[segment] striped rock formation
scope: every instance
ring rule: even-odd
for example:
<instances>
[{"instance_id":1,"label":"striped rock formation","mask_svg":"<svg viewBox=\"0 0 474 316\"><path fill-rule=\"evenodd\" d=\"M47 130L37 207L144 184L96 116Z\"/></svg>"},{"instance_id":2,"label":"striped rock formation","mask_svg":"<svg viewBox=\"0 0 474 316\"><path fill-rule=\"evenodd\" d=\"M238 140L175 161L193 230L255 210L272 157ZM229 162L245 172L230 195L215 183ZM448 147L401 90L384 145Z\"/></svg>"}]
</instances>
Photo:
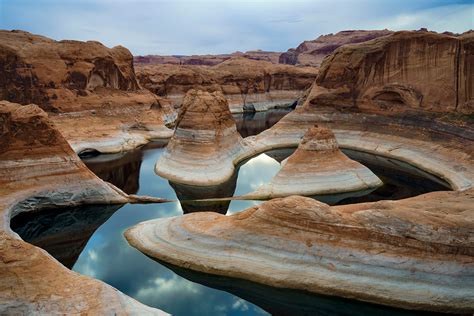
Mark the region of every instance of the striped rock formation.
<instances>
[{"instance_id":1,"label":"striped rock formation","mask_svg":"<svg viewBox=\"0 0 474 316\"><path fill-rule=\"evenodd\" d=\"M363 165L349 158L339 150L338 144L331 130L315 125L306 132L296 151L283 162L283 167L274 177L269 184L264 185L248 195L257 198L268 199L278 197L283 197L296 194L310 196L333 194L361 191L373 190L382 184L379 178Z\"/></svg>"},{"instance_id":2,"label":"striped rock formation","mask_svg":"<svg viewBox=\"0 0 474 316\"><path fill-rule=\"evenodd\" d=\"M143 315L154 314L163 315L161 311L144 305L100 281L73 272L61 264L45 251L22 240L10 227L10 219L21 213L38 212L47 207L52 212L59 207L73 206L85 204L123 204L131 201L130 197L115 187L103 181L93 174L82 162L48 118L47 114L36 105L21 105L0 100L0 305L0 315L33 315L82 314L96 315L109 314L138 314Z\"/></svg>"},{"instance_id":3,"label":"striped rock formation","mask_svg":"<svg viewBox=\"0 0 474 316\"><path fill-rule=\"evenodd\" d=\"M235 170L234 161L243 149L243 140L237 130L226 100L220 92L209 93L204 91L190 90L186 96L179 114L174 134L167 146L165 152L158 161L155 168L156 173L176 183L192 185L211 186L220 184L231 178Z\"/></svg>"},{"instance_id":4,"label":"striped rock formation","mask_svg":"<svg viewBox=\"0 0 474 316\"><path fill-rule=\"evenodd\" d=\"M126 231L125 235L130 244L149 256L174 265L201 272L247 280L276 287L303 290L325 295L336 296L409 309L465 313L474 313L474 212L472 208L473 189L463 192L437 192L398 201L385 201L332 207L310 198L295 196L279 199L274 199L231 216L226 216L211 212L189 214L182 216L143 222Z\"/></svg>"}]
</instances>

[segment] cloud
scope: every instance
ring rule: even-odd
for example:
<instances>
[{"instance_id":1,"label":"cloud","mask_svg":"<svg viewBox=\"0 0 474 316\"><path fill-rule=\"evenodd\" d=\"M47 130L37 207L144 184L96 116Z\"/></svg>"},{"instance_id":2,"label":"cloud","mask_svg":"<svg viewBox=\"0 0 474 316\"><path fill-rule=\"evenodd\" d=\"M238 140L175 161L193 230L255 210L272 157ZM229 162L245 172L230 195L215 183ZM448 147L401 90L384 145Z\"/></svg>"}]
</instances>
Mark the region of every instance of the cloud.
<instances>
[{"instance_id":1,"label":"cloud","mask_svg":"<svg viewBox=\"0 0 474 316\"><path fill-rule=\"evenodd\" d=\"M21 29L57 39L99 40L108 46L122 45L127 47L135 54L174 54L219 53L257 49L283 51L296 46L305 39L313 39L319 35L347 29L378 29L382 28L403 29L417 29L421 27L441 31L462 32L473 27L473 1L452 1L446 6L446 1L370 0L355 1L343 0L326 1L318 0L267 1L259 0L195 0L160 0L156 1L146 0L131 1L93 0L64 1L60 0L18 0L14 1L0 0L0 29Z\"/></svg>"}]
</instances>

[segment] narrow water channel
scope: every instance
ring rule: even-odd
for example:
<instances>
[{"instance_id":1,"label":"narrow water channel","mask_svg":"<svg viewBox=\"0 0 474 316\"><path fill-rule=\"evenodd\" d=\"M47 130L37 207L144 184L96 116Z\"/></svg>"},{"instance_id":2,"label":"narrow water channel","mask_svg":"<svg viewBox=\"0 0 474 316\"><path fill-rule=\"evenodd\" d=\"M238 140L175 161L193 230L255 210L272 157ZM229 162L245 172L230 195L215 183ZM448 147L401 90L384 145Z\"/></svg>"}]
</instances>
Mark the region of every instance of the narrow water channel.
<instances>
[{"instance_id":1,"label":"narrow water channel","mask_svg":"<svg viewBox=\"0 0 474 316\"><path fill-rule=\"evenodd\" d=\"M280 170L280 162L291 154L294 149L280 149L261 154L241 164L233 178L221 186L203 189L172 183L154 173L154 165L164 151L164 144L152 143L144 147L123 154L111 155L101 155L84 159L89 168L103 179L116 185L128 193L153 196L182 201L171 203L142 205L106 206L89 206L21 214L12 219L11 226L23 239L44 249L66 266L79 273L100 279L145 304L162 309L174 315L262 315L270 313L276 315L308 315L321 314L326 315L409 314L410 312L369 304L334 298L322 297L302 292L276 289L244 281L205 275L158 263L129 246L122 234L126 229L140 222L152 219L181 215L185 213L206 210L227 214L238 212L262 202L256 201L235 201L204 205L185 201L194 199L240 195L250 192L271 179ZM345 151L349 156L365 164L385 182L384 186L365 196L345 197L334 202L338 204L365 202L386 199L398 199L433 191L446 189L446 184L432 176L401 162L352 151ZM270 112L255 118L246 117L247 123L238 121L239 131L247 136L260 132L275 123L267 119Z\"/></svg>"}]
</instances>

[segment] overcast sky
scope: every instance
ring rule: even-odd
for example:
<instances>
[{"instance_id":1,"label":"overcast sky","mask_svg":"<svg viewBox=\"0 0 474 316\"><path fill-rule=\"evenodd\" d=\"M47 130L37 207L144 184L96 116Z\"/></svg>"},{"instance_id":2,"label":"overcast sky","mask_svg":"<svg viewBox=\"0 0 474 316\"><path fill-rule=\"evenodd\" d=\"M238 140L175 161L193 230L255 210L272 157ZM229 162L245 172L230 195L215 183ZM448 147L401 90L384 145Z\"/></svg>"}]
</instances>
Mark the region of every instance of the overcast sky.
<instances>
[{"instance_id":1,"label":"overcast sky","mask_svg":"<svg viewBox=\"0 0 474 316\"><path fill-rule=\"evenodd\" d=\"M120 44L130 49L133 54L184 54L225 53L258 49L277 51L285 51L307 39L313 39L320 35L350 29L381 29L386 28L394 30L426 28L437 31L463 32L474 27L474 0L451 1L445 0L378 0L346 1L336 0L327 1L317 0L256 0L252 1L244 0L154 0L0 0L0 29L20 29L57 39L98 40L110 47Z\"/></svg>"}]
</instances>

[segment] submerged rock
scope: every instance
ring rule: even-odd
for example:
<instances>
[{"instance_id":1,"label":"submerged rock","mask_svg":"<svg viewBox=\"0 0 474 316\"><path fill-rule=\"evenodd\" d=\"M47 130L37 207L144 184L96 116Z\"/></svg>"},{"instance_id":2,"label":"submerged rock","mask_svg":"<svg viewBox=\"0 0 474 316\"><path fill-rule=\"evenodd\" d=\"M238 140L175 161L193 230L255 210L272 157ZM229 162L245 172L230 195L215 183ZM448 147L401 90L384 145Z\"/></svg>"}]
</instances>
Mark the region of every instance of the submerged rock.
<instances>
[{"instance_id":1,"label":"submerged rock","mask_svg":"<svg viewBox=\"0 0 474 316\"><path fill-rule=\"evenodd\" d=\"M217 185L231 178L235 170L234 161L243 149L242 138L237 130L226 100L222 94L218 92L210 93L202 91L192 90L187 93L178 117L176 128L173 136L167 146L165 151L156 164L155 169L156 173L176 183L207 186Z\"/></svg>"},{"instance_id":2,"label":"submerged rock","mask_svg":"<svg viewBox=\"0 0 474 316\"><path fill-rule=\"evenodd\" d=\"M309 198L295 196L272 200L230 216L207 212L149 221L137 225L126 231L125 235L130 244L151 257L182 267L201 272L248 280L276 287L303 290L326 295L343 297L403 308L435 311L472 313L474 309L474 255L472 241L474 237L474 213L470 200L474 199L474 190L463 192L438 192L399 201L389 201L333 207Z\"/></svg>"},{"instance_id":3,"label":"submerged rock","mask_svg":"<svg viewBox=\"0 0 474 316\"><path fill-rule=\"evenodd\" d=\"M349 158L339 150L338 144L331 130L315 125L306 132L296 151L282 163L283 167L274 177L269 184L264 185L248 195L250 197L267 199L278 197L283 197L296 194L310 196L333 194L361 191L373 190L382 184L379 178L363 165Z\"/></svg>"}]
</instances>

